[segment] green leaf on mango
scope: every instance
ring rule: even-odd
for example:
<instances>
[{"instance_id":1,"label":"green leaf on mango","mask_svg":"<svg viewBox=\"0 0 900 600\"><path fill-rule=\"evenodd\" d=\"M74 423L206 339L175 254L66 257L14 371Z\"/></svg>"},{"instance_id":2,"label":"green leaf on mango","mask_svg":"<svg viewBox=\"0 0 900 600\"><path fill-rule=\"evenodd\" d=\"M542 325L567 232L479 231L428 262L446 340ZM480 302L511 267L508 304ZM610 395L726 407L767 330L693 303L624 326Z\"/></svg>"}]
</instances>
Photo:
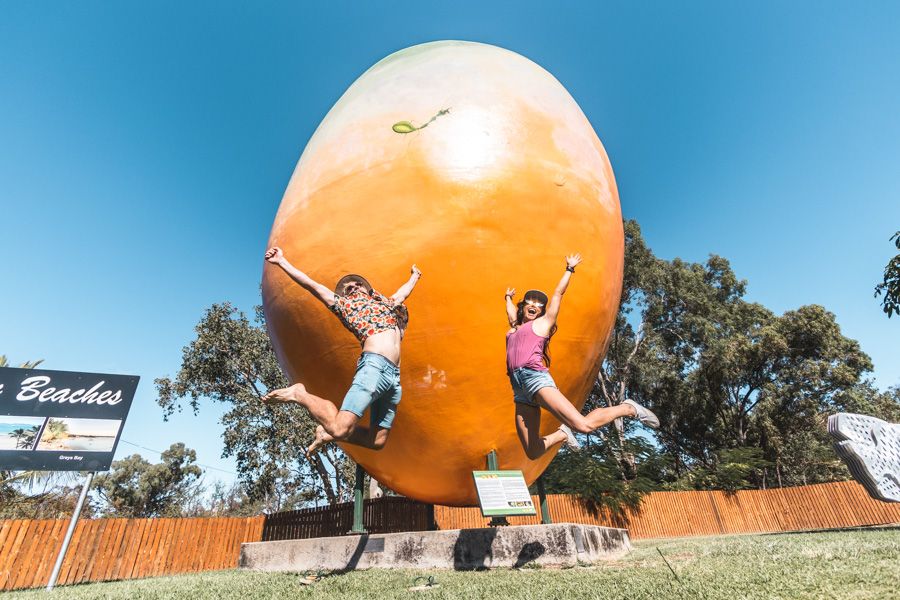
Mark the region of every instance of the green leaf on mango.
<instances>
[{"instance_id":1,"label":"green leaf on mango","mask_svg":"<svg viewBox=\"0 0 900 600\"><path fill-rule=\"evenodd\" d=\"M417 128L413 126L410 122L406 121L402 121L395 123L392 127L394 132L402 134L406 134L415 131Z\"/></svg>"}]
</instances>

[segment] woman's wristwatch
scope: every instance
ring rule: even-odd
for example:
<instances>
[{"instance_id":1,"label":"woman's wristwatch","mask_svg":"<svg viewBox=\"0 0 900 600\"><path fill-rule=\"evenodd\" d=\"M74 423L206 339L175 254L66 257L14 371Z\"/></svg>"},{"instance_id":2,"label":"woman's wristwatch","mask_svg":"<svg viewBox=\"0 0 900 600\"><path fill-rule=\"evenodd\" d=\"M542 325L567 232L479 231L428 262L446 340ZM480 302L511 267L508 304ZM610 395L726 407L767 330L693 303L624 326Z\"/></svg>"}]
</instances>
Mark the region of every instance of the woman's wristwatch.
<instances>
[{"instance_id":1,"label":"woman's wristwatch","mask_svg":"<svg viewBox=\"0 0 900 600\"><path fill-rule=\"evenodd\" d=\"M574 273L575 271L575 267L567 265L566 270L567 271L571 273Z\"/></svg>"}]
</instances>

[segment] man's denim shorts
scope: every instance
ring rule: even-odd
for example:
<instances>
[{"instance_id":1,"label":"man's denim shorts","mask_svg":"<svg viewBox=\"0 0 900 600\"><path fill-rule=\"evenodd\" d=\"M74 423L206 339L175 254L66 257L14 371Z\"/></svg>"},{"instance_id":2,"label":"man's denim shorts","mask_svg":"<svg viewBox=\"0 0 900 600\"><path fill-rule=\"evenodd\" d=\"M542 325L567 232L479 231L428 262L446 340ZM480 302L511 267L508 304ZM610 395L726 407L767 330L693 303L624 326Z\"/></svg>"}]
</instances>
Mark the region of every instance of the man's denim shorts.
<instances>
[{"instance_id":1,"label":"man's denim shorts","mask_svg":"<svg viewBox=\"0 0 900 600\"><path fill-rule=\"evenodd\" d=\"M340 410L347 411L361 417L366 409L371 406L370 421L371 425L390 430L401 396L400 369L385 357L371 352L363 352L358 361L355 375L350 388L344 398Z\"/></svg>"},{"instance_id":2,"label":"man's denim shorts","mask_svg":"<svg viewBox=\"0 0 900 600\"><path fill-rule=\"evenodd\" d=\"M514 401L520 403L533 406L540 406L534 399L535 394L541 389L547 387L558 388L548 371L540 371L524 367L520 367L509 374L510 381L514 392Z\"/></svg>"}]
</instances>

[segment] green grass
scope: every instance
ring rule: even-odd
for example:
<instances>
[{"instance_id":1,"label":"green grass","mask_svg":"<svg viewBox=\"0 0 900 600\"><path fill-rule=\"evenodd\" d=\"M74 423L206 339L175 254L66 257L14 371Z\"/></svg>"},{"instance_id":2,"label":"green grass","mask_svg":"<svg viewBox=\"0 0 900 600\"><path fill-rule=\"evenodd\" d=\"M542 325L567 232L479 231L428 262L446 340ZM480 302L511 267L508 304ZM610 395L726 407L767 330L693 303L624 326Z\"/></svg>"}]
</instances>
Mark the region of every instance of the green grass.
<instances>
[{"instance_id":1,"label":"green grass","mask_svg":"<svg viewBox=\"0 0 900 600\"><path fill-rule=\"evenodd\" d=\"M549 600L662 598L668 600L701 598L735 600L746 598L784 599L807 598L900 598L900 529L678 539L636 542L634 552L618 560L568 569L527 568L520 570L500 569L481 572L394 570L374 570L327 576L310 586L300 585L301 575L226 571L121 582L91 584L57 588L53 595L63 598L236 598L242 600L277 598L303 599L366 598L495 599L510 600L522 599ZM422 592L408 591L415 576L434 575L439 586ZM41 590L6 593L2 600L45 595ZM677 574L677 580L659 554L660 550Z\"/></svg>"}]
</instances>

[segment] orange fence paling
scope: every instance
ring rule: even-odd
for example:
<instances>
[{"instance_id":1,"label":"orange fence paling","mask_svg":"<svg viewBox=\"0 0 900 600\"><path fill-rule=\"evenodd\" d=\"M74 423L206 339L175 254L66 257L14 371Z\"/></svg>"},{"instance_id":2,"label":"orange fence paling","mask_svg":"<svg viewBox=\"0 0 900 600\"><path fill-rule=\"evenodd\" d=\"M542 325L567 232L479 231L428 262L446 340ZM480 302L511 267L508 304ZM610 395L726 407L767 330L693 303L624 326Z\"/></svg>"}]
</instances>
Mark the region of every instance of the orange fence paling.
<instances>
[{"instance_id":1,"label":"orange fence paling","mask_svg":"<svg viewBox=\"0 0 900 600\"><path fill-rule=\"evenodd\" d=\"M231 568L236 567L241 543L260 541L264 516L246 518L124 519L82 519L77 525L59 576L59 585L85 582L104 581ZM46 586L69 520L0 520L0 591Z\"/></svg>"},{"instance_id":2,"label":"orange fence paling","mask_svg":"<svg viewBox=\"0 0 900 600\"><path fill-rule=\"evenodd\" d=\"M237 566L241 543L252 542L347 535L352 525L353 504L348 503L247 518L105 519L79 520L59 576L59 584L125 579L233 568ZM732 494L718 491L653 492L644 497L638 509L627 509L617 516L606 509L593 510L579 499L568 495L548 495L553 522L569 522L628 528L631 539L809 530L880 525L900 523L900 505L872 500L858 483L847 481L780 489L738 491ZM46 586L69 520L0 520L0 590ZM461 508L427 505L401 496L364 501L365 527L372 534L434 529L486 528L488 521L477 507ZM511 525L540 523L539 517L509 517Z\"/></svg>"},{"instance_id":3,"label":"orange fence paling","mask_svg":"<svg viewBox=\"0 0 900 600\"><path fill-rule=\"evenodd\" d=\"M720 491L702 491L656 492L645 495L638 509L627 509L617 515L605 509L594 510L575 496L549 494L548 501L553 522L570 522L627 528L632 539L807 530L900 523L900 507L869 498L860 485L850 481L778 489L737 491L731 494ZM458 529L487 527L490 519L483 517L478 507L429 506L406 498L387 497L377 500L367 500L365 506L365 525L370 534L436 529ZM335 506L278 513L266 517L262 536L263 541L347 535L352 521L352 503L346 503ZM538 524L540 516L508 517L511 525Z\"/></svg>"},{"instance_id":4,"label":"orange fence paling","mask_svg":"<svg viewBox=\"0 0 900 600\"><path fill-rule=\"evenodd\" d=\"M870 498L858 483L845 481L780 489L758 490L743 490L730 494L720 491L653 492L645 496L637 510L626 509L621 515L612 515L606 510L594 512L576 497L565 495L548 495L553 522L569 522L627 528L632 539L809 530L883 525L900 523L900 505L883 502ZM435 506L435 520L439 529L453 529L486 527L490 519L482 517L478 508L462 508ZM539 517L509 517L511 525L539 523Z\"/></svg>"}]
</instances>

